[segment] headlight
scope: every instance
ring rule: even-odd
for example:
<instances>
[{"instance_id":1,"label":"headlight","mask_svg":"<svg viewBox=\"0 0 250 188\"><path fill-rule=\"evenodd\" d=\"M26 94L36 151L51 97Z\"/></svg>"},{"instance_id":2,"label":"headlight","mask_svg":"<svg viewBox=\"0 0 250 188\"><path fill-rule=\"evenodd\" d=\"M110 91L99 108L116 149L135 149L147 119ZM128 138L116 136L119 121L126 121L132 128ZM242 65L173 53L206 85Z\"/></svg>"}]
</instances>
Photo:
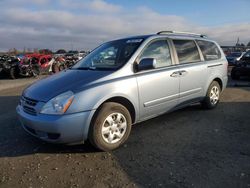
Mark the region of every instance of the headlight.
<instances>
[{"instance_id":1,"label":"headlight","mask_svg":"<svg viewBox=\"0 0 250 188\"><path fill-rule=\"evenodd\" d=\"M45 104L40 112L40 113L45 114L61 114L65 113L70 106L74 98L74 93L72 91L68 91L66 92L61 94L55 97L49 101Z\"/></svg>"}]
</instances>

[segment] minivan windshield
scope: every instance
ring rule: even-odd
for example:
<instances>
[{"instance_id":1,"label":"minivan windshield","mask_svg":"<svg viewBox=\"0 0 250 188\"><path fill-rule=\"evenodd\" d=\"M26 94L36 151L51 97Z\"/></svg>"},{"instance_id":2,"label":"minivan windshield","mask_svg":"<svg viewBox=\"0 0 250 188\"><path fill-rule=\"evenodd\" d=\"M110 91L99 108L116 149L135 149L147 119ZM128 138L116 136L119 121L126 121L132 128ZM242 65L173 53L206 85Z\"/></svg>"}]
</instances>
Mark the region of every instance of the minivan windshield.
<instances>
[{"instance_id":1,"label":"minivan windshield","mask_svg":"<svg viewBox=\"0 0 250 188\"><path fill-rule=\"evenodd\" d=\"M77 64L72 67L72 69L87 70L114 70L118 69L124 65L130 58L140 45L142 43L143 39L136 39L132 38L134 39L124 39L113 41L106 43L105 43L97 48L84 58L77 63Z\"/></svg>"}]
</instances>

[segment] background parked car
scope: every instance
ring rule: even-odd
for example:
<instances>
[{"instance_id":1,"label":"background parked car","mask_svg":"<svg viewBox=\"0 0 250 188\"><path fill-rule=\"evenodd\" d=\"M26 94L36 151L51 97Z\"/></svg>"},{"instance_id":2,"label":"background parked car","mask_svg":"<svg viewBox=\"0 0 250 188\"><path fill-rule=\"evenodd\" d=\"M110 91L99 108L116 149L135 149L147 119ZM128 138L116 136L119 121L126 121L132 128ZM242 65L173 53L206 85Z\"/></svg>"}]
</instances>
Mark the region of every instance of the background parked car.
<instances>
[{"instance_id":1,"label":"background parked car","mask_svg":"<svg viewBox=\"0 0 250 188\"><path fill-rule=\"evenodd\" d=\"M55 73L56 73L63 70L67 68L66 62L64 58L61 56L55 56L54 58L53 56L52 62L53 60L52 65L52 72Z\"/></svg>"},{"instance_id":2,"label":"background parked car","mask_svg":"<svg viewBox=\"0 0 250 188\"><path fill-rule=\"evenodd\" d=\"M49 62L52 60L52 56L50 55L32 54L27 54L22 60L19 66L20 74L23 76L36 76L42 73L48 73L51 68L52 64Z\"/></svg>"},{"instance_id":3,"label":"background parked car","mask_svg":"<svg viewBox=\"0 0 250 188\"><path fill-rule=\"evenodd\" d=\"M243 56L246 52L242 52L241 54L242 55L237 58L236 57L236 61L240 61Z\"/></svg>"},{"instance_id":4,"label":"background parked car","mask_svg":"<svg viewBox=\"0 0 250 188\"><path fill-rule=\"evenodd\" d=\"M85 57L88 53L87 51L80 51L79 54L79 60Z\"/></svg>"},{"instance_id":5,"label":"background parked car","mask_svg":"<svg viewBox=\"0 0 250 188\"><path fill-rule=\"evenodd\" d=\"M8 56L6 55L1 55L0 58L0 64L1 64L7 60ZM0 66L0 73L1 73L3 69L1 65Z\"/></svg>"},{"instance_id":6,"label":"background parked car","mask_svg":"<svg viewBox=\"0 0 250 188\"><path fill-rule=\"evenodd\" d=\"M226 57L228 61L229 66L230 65L235 65L237 60L238 59L243 55L242 52L233 52L226 56Z\"/></svg>"},{"instance_id":7,"label":"background parked car","mask_svg":"<svg viewBox=\"0 0 250 188\"><path fill-rule=\"evenodd\" d=\"M79 59L79 52L77 51L69 51L65 54L64 58L65 57L67 67L72 67Z\"/></svg>"},{"instance_id":8,"label":"background parked car","mask_svg":"<svg viewBox=\"0 0 250 188\"><path fill-rule=\"evenodd\" d=\"M247 51L242 57L241 59L233 68L231 72L231 77L236 80L241 78L242 76L246 76L250 77L250 51Z\"/></svg>"},{"instance_id":9,"label":"background parked car","mask_svg":"<svg viewBox=\"0 0 250 188\"><path fill-rule=\"evenodd\" d=\"M18 66L20 62L20 59L14 56L10 56L4 55L5 56L1 56L0 61L0 73L6 73L13 79L17 78L18 74L19 76L19 71Z\"/></svg>"},{"instance_id":10,"label":"background parked car","mask_svg":"<svg viewBox=\"0 0 250 188\"><path fill-rule=\"evenodd\" d=\"M57 50L54 54L54 56L59 57L57 56L62 56L60 57L65 56L66 52L67 54L66 50L62 49Z\"/></svg>"}]
</instances>

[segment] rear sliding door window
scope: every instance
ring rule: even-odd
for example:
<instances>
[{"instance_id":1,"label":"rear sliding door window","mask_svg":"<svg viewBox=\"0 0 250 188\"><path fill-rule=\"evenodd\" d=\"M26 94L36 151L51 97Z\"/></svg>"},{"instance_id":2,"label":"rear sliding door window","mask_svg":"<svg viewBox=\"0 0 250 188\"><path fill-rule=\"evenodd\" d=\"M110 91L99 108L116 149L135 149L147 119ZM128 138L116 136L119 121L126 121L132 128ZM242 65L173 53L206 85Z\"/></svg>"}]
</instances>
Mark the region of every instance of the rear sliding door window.
<instances>
[{"instance_id":1,"label":"rear sliding door window","mask_svg":"<svg viewBox=\"0 0 250 188\"><path fill-rule=\"evenodd\" d=\"M179 63L191 63L201 61L198 49L194 41L190 40L173 40L178 57L179 61Z\"/></svg>"},{"instance_id":2,"label":"rear sliding door window","mask_svg":"<svg viewBox=\"0 0 250 188\"><path fill-rule=\"evenodd\" d=\"M220 51L215 43L207 41L197 40L197 43L201 50L205 60L207 61L212 60L216 60L221 58L221 54Z\"/></svg>"}]
</instances>

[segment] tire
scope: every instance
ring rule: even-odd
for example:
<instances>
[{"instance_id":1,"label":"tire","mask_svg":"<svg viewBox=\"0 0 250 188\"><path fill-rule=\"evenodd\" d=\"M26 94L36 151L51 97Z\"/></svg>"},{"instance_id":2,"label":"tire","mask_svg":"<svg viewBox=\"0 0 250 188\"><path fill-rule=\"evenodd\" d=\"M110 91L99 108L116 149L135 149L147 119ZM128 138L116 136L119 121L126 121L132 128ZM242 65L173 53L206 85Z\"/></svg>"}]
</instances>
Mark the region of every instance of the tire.
<instances>
[{"instance_id":1,"label":"tire","mask_svg":"<svg viewBox=\"0 0 250 188\"><path fill-rule=\"evenodd\" d=\"M18 71L16 67L11 67L10 70L9 74L10 74L11 79L16 79L18 75Z\"/></svg>"},{"instance_id":2,"label":"tire","mask_svg":"<svg viewBox=\"0 0 250 188\"><path fill-rule=\"evenodd\" d=\"M63 65L60 65L59 67L59 71L63 71L65 69Z\"/></svg>"},{"instance_id":3,"label":"tire","mask_svg":"<svg viewBox=\"0 0 250 188\"><path fill-rule=\"evenodd\" d=\"M111 102L107 102L102 105L100 109L96 113L91 124L90 130L89 133L89 139L91 144L98 149L102 151L110 151L115 149L122 145L127 139L130 133L131 129L132 122L131 117L129 111L125 107L118 103ZM116 123L119 121L120 119L120 123ZM118 136L116 135L120 135L120 139ZM126 123L126 128L125 126Z\"/></svg>"},{"instance_id":4,"label":"tire","mask_svg":"<svg viewBox=\"0 0 250 188\"><path fill-rule=\"evenodd\" d=\"M221 92L221 88L218 82L217 81L213 81L210 85L209 87L205 98L202 102L202 104L203 108L208 109L212 109L216 107L218 105L220 97Z\"/></svg>"},{"instance_id":5,"label":"tire","mask_svg":"<svg viewBox=\"0 0 250 188\"><path fill-rule=\"evenodd\" d=\"M234 67L231 71L231 78L234 80L239 80L240 78L239 74L238 73L235 69Z\"/></svg>"}]
</instances>

